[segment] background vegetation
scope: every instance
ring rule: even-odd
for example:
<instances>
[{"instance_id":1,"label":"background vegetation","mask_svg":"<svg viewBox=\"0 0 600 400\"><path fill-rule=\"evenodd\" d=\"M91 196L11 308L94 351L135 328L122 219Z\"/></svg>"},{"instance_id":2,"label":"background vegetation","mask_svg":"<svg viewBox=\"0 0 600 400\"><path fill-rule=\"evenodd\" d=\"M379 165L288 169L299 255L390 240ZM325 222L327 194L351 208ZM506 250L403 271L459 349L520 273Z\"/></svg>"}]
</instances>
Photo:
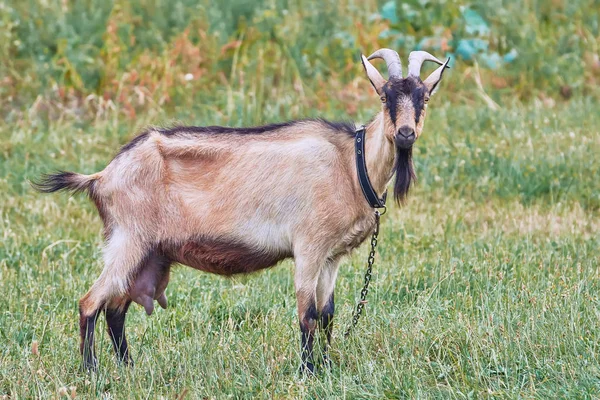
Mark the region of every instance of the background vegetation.
<instances>
[{"instance_id":1,"label":"background vegetation","mask_svg":"<svg viewBox=\"0 0 600 400\"><path fill-rule=\"evenodd\" d=\"M0 397L209 398L234 397L403 398L560 397L597 398L600 394L599 330L600 120L598 105L600 74L600 2L596 0L385 1L365 0L318 1L98 0L0 1ZM107 337L99 332L100 373L89 376L79 371L77 301L100 272L101 225L93 207L84 197L42 196L32 191L26 180L56 168L89 173L102 169L121 145L145 126L174 123L243 126L310 116L364 121L375 113L379 104L358 62L358 55L384 46L397 49L403 57L418 47L453 59L453 66L431 104L426 130L414 149L419 181L407 206L393 207L383 219L383 231L367 313L351 341L341 338L361 284L366 248L362 248L343 264L336 293L338 304L333 370L307 380L297 374L299 346L290 263L257 275L227 280L183 268L176 269L168 293L171 307L148 318L135 306L128 315L128 327L136 368L127 370L115 364Z\"/></svg>"}]
</instances>

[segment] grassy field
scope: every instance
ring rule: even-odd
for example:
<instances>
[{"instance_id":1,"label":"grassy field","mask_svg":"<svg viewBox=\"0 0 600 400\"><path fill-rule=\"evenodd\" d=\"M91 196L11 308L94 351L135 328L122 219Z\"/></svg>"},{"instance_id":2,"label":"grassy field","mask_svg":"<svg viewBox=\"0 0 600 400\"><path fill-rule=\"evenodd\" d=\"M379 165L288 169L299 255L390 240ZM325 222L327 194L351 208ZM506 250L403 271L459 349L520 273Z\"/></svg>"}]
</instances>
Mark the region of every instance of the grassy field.
<instances>
[{"instance_id":1,"label":"grassy field","mask_svg":"<svg viewBox=\"0 0 600 400\"><path fill-rule=\"evenodd\" d=\"M0 398L219 398L600 398L600 220L599 5L598 1L494 1L470 5L490 31L474 34L462 1L447 1L445 10L427 2L410 1L391 12L390 2L344 0L319 3L274 1L251 5L247 2L146 1L110 2L88 0L73 2L0 2L0 123ZM291 262L252 276L224 279L181 267L175 268L167 294L171 306L147 318L141 307L133 306L128 315L128 335L136 366L132 370L117 365L107 335L98 328L99 373L80 372L77 302L101 271L101 223L91 203L82 196L40 195L31 189L27 181L55 168L90 173L102 169L123 143L148 124L249 125L307 116L366 121L380 105L357 61L357 53L393 43L403 56L425 39L435 42L426 48L439 55L450 54L456 61L430 105L426 127L414 150L418 183L405 207L392 206L383 218L373 283L365 315L350 340L342 338L360 289L368 250L365 245L343 262L338 280L332 369L309 379L298 376L299 340ZM461 52L460 40L487 40L487 48L471 59ZM488 61L515 48L520 56L497 69Z\"/></svg>"}]
</instances>

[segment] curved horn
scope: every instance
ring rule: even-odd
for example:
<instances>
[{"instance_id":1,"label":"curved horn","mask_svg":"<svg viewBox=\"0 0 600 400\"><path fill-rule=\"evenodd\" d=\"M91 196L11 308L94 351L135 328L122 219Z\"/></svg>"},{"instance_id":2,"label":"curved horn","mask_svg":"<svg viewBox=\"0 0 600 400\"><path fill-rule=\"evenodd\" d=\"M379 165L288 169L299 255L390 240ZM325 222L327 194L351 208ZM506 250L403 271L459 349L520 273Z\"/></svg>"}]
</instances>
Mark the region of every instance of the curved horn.
<instances>
[{"instance_id":1,"label":"curved horn","mask_svg":"<svg viewBox=\"0 0 600 400\"><path fill-rule=\"evenodd\" d=\"M381 58L386 62L388 71L389 78L395 77L402 78L402 66L400 58L397 52L393 50L385 48L383 48L376 51L368 57L368 61L375 58Z\"/></svg>"},{"instance_id":2,"label":"curved horn","mask_svg":"<svg viewBox=\"0 0 600 400\"><path fill-rule=\"evenodd\" d=\"M420 71L422 64L426 61L432 61L440 65L444 64L444 63L429 53L425 51L414 51L409 54L408 61L409 59L408 72L408 76L420 77Z\"/></svg>"}]
</instances>

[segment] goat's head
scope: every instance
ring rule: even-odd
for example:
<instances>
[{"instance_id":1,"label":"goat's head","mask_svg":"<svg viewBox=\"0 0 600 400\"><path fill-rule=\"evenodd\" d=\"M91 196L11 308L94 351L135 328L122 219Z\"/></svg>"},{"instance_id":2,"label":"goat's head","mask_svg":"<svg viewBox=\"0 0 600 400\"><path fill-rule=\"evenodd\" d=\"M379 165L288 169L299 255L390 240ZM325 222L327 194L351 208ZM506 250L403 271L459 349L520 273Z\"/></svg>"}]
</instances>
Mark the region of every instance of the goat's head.
<instances>
[{"instance_id":1,"label":"goat's head","mask_svg":"<svg viewBox=\"0 0 600 400\"><path fill-rule=\"evenodd\" d=\"M384 131L387 138L396 145L397 149L409 149L420 135L422 130L429 98L436 90L449 61L443 62L425 51L415 51L410 53L407 78L403 78L401 61L397 52L385 48L377 51L369 57L361 56L363 65L368 77L379 96L382 103L384 119ZM425 61L432 61L441 65L422 82L420 76L420 68ZM379 72L368 60L380 58L386 61L389 77L389 81L385 80Z\"/></svg>"}]
</instances>

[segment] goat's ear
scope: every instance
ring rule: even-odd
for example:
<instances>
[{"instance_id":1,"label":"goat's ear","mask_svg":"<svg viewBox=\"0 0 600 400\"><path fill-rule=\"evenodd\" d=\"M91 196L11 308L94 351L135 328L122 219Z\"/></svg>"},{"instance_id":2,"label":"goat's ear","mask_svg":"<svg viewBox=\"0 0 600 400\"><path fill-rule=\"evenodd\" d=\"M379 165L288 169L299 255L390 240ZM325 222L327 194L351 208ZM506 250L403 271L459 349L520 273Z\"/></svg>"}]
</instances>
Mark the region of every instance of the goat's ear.
<instances>
[{"instance_id":1,"label":"goat's ear","mask_svg":"<svg viewBox=\"0 0 600 400\"><path fill-rule=\"evenodd\" d=\"M446 68L450 68L448 65L450 58L448 58L444 64L439 67L427 77L423 83L424 83L428 90L430 95L432 95L437 91L438 85L442 78L443 73Z\"/></svg>"},{"instance_id":2,"label":"goat's ear","mask_svg":"<svg viewBox=\"0 0 600 400\"><path fill-rule=\"evenodd\" d=\"M368 77L371 83L375 89L377 93L381 96L383 92L383 87L386 82L385 80L376 68L369 62L365 56L361 54L361 58L363 66Z\"/></svg>"}]
</instances>

